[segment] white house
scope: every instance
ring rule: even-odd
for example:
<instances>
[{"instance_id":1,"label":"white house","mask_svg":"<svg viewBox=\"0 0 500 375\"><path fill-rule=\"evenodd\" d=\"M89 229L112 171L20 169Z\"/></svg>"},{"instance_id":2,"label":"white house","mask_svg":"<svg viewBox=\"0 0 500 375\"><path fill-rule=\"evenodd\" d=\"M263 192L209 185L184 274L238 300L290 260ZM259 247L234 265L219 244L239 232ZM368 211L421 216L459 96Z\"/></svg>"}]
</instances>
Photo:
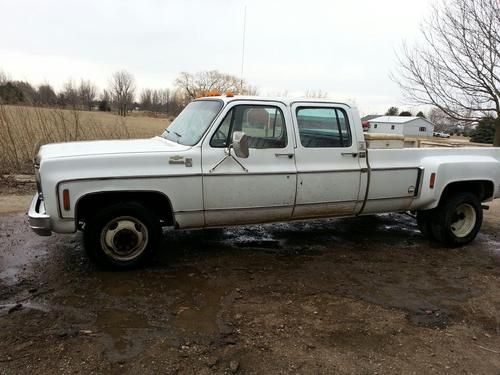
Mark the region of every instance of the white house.
<instances>
[{"instance_id":1,"label":"white house","mask_svg":"<svg viewBox=\"0 0 500 375\"><path fill-rule=\"evenodd\" d=\"M413 136L432 137L434 130L434 124L428 120L420 117L390 116L382 116L369 120L368 132L371 133L401 134L405 136Z\"/></svg>"}]
</instances>

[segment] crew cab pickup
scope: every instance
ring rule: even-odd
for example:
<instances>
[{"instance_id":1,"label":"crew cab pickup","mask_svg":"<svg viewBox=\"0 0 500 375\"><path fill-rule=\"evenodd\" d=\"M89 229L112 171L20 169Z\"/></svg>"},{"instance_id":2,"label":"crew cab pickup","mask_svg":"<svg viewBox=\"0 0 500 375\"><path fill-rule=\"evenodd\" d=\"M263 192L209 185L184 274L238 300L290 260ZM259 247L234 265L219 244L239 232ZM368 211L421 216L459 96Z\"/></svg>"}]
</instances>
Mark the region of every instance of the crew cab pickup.
<instances>
[{"instance_id":1,"label":"crew cab pickup","mask_svg":"<svg viewBox=\"0 0 500 375\"><path fill-rule=\"evenodd\" d=\"M423 234L446 245L457 246L473 241L480 228L484 203L500 197L500 148L432 148L376 147L377 142L365 140L358 112L346 104L328 101L232 96L205 97L191 102L161 135L150 139L78 142L43 145L35 158L35 169L38 191L32 201L28 215L31 228L40 235L83 231L85 248L90 258L102 265L117 268L132 268L146 259L161 245L162 227L171 226L177 229L216 227L297 220L365 215L392 212L413 212Z\"/></svg>"}]
</instances>

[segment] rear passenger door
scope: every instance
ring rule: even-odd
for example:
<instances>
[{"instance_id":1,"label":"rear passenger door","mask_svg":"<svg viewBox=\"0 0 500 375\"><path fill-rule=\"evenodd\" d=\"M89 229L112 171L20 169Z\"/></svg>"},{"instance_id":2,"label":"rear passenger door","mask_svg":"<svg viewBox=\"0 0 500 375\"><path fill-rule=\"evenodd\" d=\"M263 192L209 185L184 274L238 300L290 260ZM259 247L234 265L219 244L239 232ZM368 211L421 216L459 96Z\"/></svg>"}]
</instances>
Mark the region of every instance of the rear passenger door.
<instances>
[{"instance_id":1,"label":"rear passenger door","mask_svg":"<svg viewBox=\"0 0 500 375\"><path fill-rule=\"evenodd\" d=\"M349 108L343 105L304 103L293 103L292 110L296 129L297 141L296 163L298 175L296 206L293 214L293 218L321 217L353 215L356 204L360 199L360 185L361 169L359 161L358 145L353 141L353 136L350 125L353 121L348 118Z\"/></svg>"},{"instance_id":2,"label":"rear passenger door","mask_svg":"<svg viewBox=\"0 0 500 375\"><path fill-rule=\"evenodd\" d=\"M212 129L203 142L202 157L205 222L206 226L216 226L277 221L291 219L296 191L296 173L294 153L293 132L291 119L287 108L279 102L236 101L228 104ZM248 136L249 150L249 158L239 158L232 152L235 159L228 157L221 163L227 154L234 131L242 131Z\"/></svg>"}]
</instances>

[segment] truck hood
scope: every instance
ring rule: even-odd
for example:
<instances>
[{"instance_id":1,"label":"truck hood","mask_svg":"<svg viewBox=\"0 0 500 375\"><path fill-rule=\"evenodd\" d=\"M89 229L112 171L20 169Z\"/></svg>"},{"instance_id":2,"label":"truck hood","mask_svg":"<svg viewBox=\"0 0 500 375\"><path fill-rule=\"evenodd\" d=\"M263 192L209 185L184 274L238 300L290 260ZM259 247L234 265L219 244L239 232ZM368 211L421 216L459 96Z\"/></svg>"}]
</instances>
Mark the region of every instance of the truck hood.
<instances>
[{"instance_id":1,"label":"truck hood","mask_svg":"<svg viewBox=\"0 0 500 375\"><path fill-rule=\"evenodd\" d=\"M96 155L122 154L141 153L170 152L179 152L188 150L191 146L182 145L165 139L160 137L156 137L148 139L118 140L92 141L72 142L48 144L41 147L39 152L38 157L43 159L66 158Z\"/></svg>"}]
</instances>

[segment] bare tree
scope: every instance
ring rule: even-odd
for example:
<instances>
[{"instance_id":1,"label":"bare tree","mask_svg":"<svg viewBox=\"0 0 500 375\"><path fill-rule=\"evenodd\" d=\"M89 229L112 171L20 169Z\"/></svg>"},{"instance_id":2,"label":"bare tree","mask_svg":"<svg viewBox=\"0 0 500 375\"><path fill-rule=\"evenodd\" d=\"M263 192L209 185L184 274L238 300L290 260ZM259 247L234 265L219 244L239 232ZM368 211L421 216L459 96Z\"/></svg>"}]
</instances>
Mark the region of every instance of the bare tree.
<instances>
[{"instance_id":1,"label":"bare tree","mask_svg":"<svg viewBox=\"0 0 500 375\"><path fill-rule=\"evenodd\" d=\"M0 85L3 85L7 83L11 80L8 74L6 73L2 70L0 70Z\"/></svg>"},{"instance_id":2,"label":"bare tree","mask_svg":"<svg viewBox=\"0 0 500 375\"><path fill-rule=\"evenodd\" d=\"M152 89L146 88L141 92L140 99L140 104L142 109L147 111L151 111L155 116L159 113L167 113L171 94L169 89L162 90L160 89Z\"/></svg>"},{"instance_id":3,"label":"bare tree","mask_svg":"<svg viewBox=\"0 0 500 375\"><path fill-rule=\"evenodd\" d=\"M118 113L122 116L126 116L128 112L131 107L134 100L136 87L135 84L135 80L132 74L126 71L119 71L114 73L110 82L110 91L114 102L118 109Z\"/></svg>"},{"instance_id":4,"label":"bare tree","mask_svg":"<svg viewBox=\"0 0 500 375\"><path fill-rule=\"evenodd\" d=\"M270 91L264 92L265 97L266 96L275 97L279 97L286 98L290 96L290 94L288 90L286 89L282 91Z\"/></svg>"},{"instance_id":5,"label":"bare tree","mask_svg":"<svg viewBox=\"0 0 500 375\"><path fill-rule=\"evenodd\" d=\"M186 96L184 91L179 89L171 91L170 90L166 91L167 101L166 110L167 114L176 116L183 110L185 106L189 103L190 99Z\"/></svg>"},{"instance_id":6,"label":"bare tree","mask_svg":"<svg viewBox=\"0 0 500 375\"><path fill-rule=\"evenodd\" d=\"M112 102L111 96L108 90L104 89L101 94L99 98L99 106L98 104L99 111L102 111L107 112L111 110L111 100Z\"/></svg>"},{"instance_id":7,"label":"bare tree","mask_svg":"<svg viewBox=\"0 0 500 375\"><path fill-rule=\"evenodd\" d=\"M443 0L435 8L432 16L422 27L425 44L409 47L405 45L399 59L401 68L398 76L393 77L399 84L410 101L419 104L429 104L437 107L450 117L459 120L474 121L492 114L497 118L495 145L500 145L500 0Z\"/></svg>"},{"instance_id":8,"label":"bare tree","mask_svg":"<svg viewBox=\"0 0 500 375\"><path fill-rule=\"evenodd\" d=\"M88 111L92 110L93 103L96 98L97 93L97 89L96 85L89 80L84 80L82 79L79 86L78 91L78 95L81 103Z\"/></svg>"},{"instance_id":9,"label":"bare tree","mask_svg":"<svg viewBox=\"0 0 500 375\"><path fill-rule=\"evenodd\" d=\"M193 74L185 72L180 73L180 74L175 81L175 86L184 91L187 97L191 99L214 93L222 94L229 91L235 93L246 94L256 92L255 88L247 85L246 82L235 76L228 74L222 73L216 70L204 71Z\"/></svg>"},{"instance_id":10,"label":"bare tree","mask_svg":"<svg viewBox=\"0 0 500 375\"><path fill-rule=\"evenodd\" d=\"M160 112L161 112L162 108L163 100L164 102L163 90L153 90L152 95L152 109L155 115Z\"/></svg>"},{"instance_id":11,"label":"bare tree","mask_svg":"<svg viewBox=\"0 0 500 375\"><path fill-rule=\"evenodd\" d=\"M259 91L257 87L247 84L244 86L244 90L242 93L249 96L255 96L259 95Z\"/></svg>"},{"instance_id":12,"label":"bare tree","mask_svg":"<svg viewBox=\"0 0 500 375\"><path fill-rule=\"evenodd\" d=\"M429 113L429 119L434 125L434 130L438 132L448 131L460 124L459 121L456 120L447 115L444 111L434 106Z\"/></svg>"},{"instance_id":13,"label":"bare tree","mask_svg":"<svg viewBox=\"0 0 500 375\"><path fill-rule=\"evenodd\" d=\"M140 101L141 109L143 110L150 111L152 108L152 94L153 90L148 88L143 90L142 91L140 95Z\"/></svg>"},{"instance_id":14,"label":"bare tree","mask_svg":"<svg viewBox=\"0 0 500 375\"><path fill-rule=\"evenodd\" d=\"M105 89L103 89L101 95L100 94L99 98L101 101L105 101L110 102L112 100L111 95L109 91Z\"/></svg>"},{"instance_id":15,"label":"bare tree","mask_svg":"<svg viewBox=\"0 0 500 375\"><path fill-rule=\"evenodd\" d=\"M80 105L80 99L77 88L73 80L69 79L64 83L62 93L61 91L62 96L60 99L60 104L64 107L69 106L73 109L77 109Z\"/></svg>"},{"instance_id":16,"label":"bare tree","mask_svg":"<svg viewBox=\"0 0 500 375\"><path fill-rule=\"evenodd\" d=\"M162 112L168 113L168 106L170 98L170 90L166 89L164 90L155 90L153 91L152 100L152 109L155 114Z\"/></svg>"},{"instance_id":17,"label":"bare tree","mask_svg":"<svg viewBox=\"0 0 500 375\"><path fill-rule=\"evenodd\" d=\"M328 93L321 90L307 90L305 93L305 97L308 98L324 99L328 97Z\"/></svg>"}]
</instances>

